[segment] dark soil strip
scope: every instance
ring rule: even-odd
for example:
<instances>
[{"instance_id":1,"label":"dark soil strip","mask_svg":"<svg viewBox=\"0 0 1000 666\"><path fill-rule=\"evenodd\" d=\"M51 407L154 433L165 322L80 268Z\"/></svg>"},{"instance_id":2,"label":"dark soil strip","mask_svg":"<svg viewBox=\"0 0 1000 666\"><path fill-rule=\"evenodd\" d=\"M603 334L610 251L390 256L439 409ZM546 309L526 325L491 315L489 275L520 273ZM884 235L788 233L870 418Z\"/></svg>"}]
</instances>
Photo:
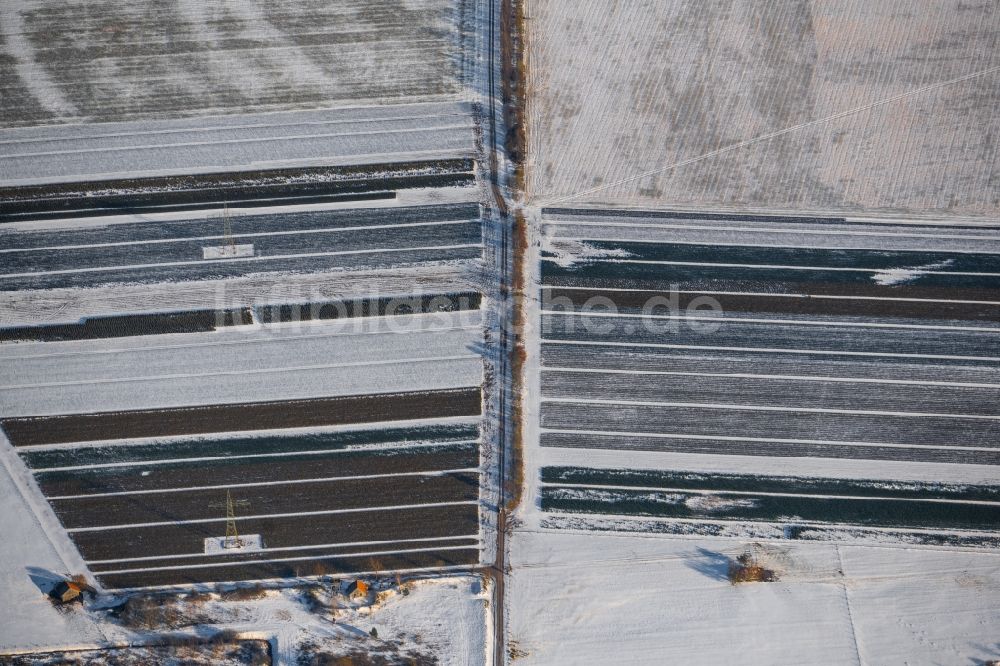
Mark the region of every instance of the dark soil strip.
<instances>
[{"instance_id":1,"label":"dark soil strip","mask_svg":"<svg viewBox=\"0 0 1000 666\"><path fill-rule=\"evenodd\" d=\"M474 221L480 217L479 205L474 202L383 208L357 208L316 211L284 211L250 215L231 209L231 225L234 236L239 238L248 234L275 233L294 231L320 231L362 226L379 226L389 224L409 224L467 220ZM145 219L122 224L104 225L86 228L30 231L24 230L11 231L0 227L0 249L40 249L55 246L73 246L160 240L192 240L205 236L218 236L224 233L221 206L214 216L195 215L186 219L165 221Z\"/></svg>"},{"instance_id":2,"label":"dark soil strip","mask_svg":"<svg viewBox=\"0 0 1000 666\"><path fill-rule=\"evenodd\" d=\"M98 575L98 579L106 588L115 589L171 585L179 585L242 580L258 580L381 570L403 570L465 565L472 566L479 564L479 550L468 549L351 557L320 557L313 560L303 560L292 562L258 563L241 566L211 567L183 570L170 570L117 574Z\"/></svg>"},{"instance_id":3,"label":"dark soil strip","mask_svg":"<svg viewBox=\"0 0 1000 666\"><path fill-rule=\"evenodd\" d=\"M0 664L7 666L46 666L76 664L91 664L121 666L140 666L148 664L172 664L181 663L192 665L216 663L223 664L273 664L271 643L267 640L251 639L247 640L231 638L235 633L224 630L209 638L189 636L158 638L163 644L149 644L93 649L62 649L46 652L41 651L0 657Z\"/></svg>"},{"instance_id":4,"label":"dark soil strip","mask_svg":"<svg viewBox=\"0 0 1000 666\"><path fill-rule=\"evenodd\" d=\"M472 160L460 159L345 167L318 167L112 180L11 187L0 188L0 221L6 216L34 212L49 212L101 208L127 208L136 206L190 204L213 201L253 200L302 196L394 190L409 187L435 187L472 183Z\"/></svg>"},{"instance_id":5,"label":"dark soil strip","mask_svg":"<svg viewBox=\"0 0 1000 666\"><path fill-rule=\"evenodd\" d=\"M231 489L233 499L241 503L239 514L266 515L311 511L326 511L415 504L474 501L479 497L479 473L453 473L439 476L406 476L309 482L281 485L241 487ZM204 519L224 517L227 489L205 489L180 492L106 496L50 501L51 505L66 529L76 528Z\"/></svg>"},{"instance_id":6,"label":"dark soil strip","mask_svg":"<svg viewBox=\"0 0 1000 666\"><path fill-rule=\"evenodd\" d=\"M407 443L436 442L445 443L456 440L476 440L479 436L478 427L475 423L404 428L393 428L309 434L283 434L260 436L236 436L139 444L128 441L102 446L49 450L21 450L20 455L28 466L38 468L133 462L139 463L207 456L241 456L259 454L292 453L310 451L332 451L355 445L390 443L402 446ZM199 466L215 463L199 462ZM385 455L394 453L390 448Z\"/></svg>"},{"instance_id":7,"label":"dark soil strip","mask_svg":"<svg viewBox=\"0 0 1000 666\"><path fill-rule=\"evenodd\" d=\"M891 481L856 479L838 479L703 473L626 469L602 469L571 467L543 467L540 476L544 482L636 486L682 489L719 490L757 492L866 496L906 498L1000 501L1000 486L970 485L901 481Z\"/></svg>"},{"instance_id":8,"label":"dark soil strip","mask_svg":"<svg viewBox=\"0 0 1000 666\"><path fill-rule=\"evenodd\" d=\"M969 548L1000 548L1000 537L990 536L898 531L889 532L863 528L850 528L846 536L844 527L838 526L833 527L784 525L783 536L789 539L843 542L847 539L862 538L871 541L929 546L947 546ZM732 536L732 526L711 523L656 521L625 523L618 521L591 521L572 516L558 515L543 519L542 526L549 529L569 529L601 532L614 531L626 531L650 534L667 534L704 537L723 536Z\"/></svg>"},{"instance_id":9,"label":"dark soil strip","mask_svg":"<svg viewBox=\"0 0 1000 666\"><path fill-rule=\"evenodd\" d=\"M955 359L895 359L883 357L860 361L858 357L834 358L821 353L801 354L747 350L735 351L683 350L664 348L621 346L602 346L542 343L542 364L544 368L580 368L643 371L650 369L701 374L744 374L762 376L778 375L812 377L895 379L917 382L942 381L993 384L996 379L996 366L1000 364L1000 358L992 367L986 363L975 365Z\"/></svg>"},{"instance_id":10,"label":"dark soil strip","mask_svg":"<svg viewBox=\"0 0 1000 666\"><path fill-rule=\"evenodd\" d=\"M904 444L928 446L976 447L1000 450L1000 422L993 419L966 419L949 416L905 416L894 414L870 414L787 411L778 412L754 409L667 406L660 405L543 403L540 424L545 428L564 430L622 431L725 438L730 436L782 440L815 440L841 442L862 442L876 444Z\"/></svg>"},{"instance_id":11,"label":"dark soil strip","mask_svg":"<svg viewBox=\"0 0 1000 666\"><path fill-rule=\"evenodd\" d=\"M461 537L444 540L397 541L368 545L335 545L311 546L300 549L290 550L238 553L217 555L207 555L199 557L169 558L150 560L135 560L102 564L88 564L89 568L95 573L126 569L145 568L161 568L203 564L213 565L225 562L240 562L292 557L323 556L353 553L365 550L377 550L381 551L462 546L475 547L478 543L478 537Z\"/></svg>"},{"instance_id":12,"label":"dark soil strip","mask_svg":"<svg viewBox=\"0 0 1000 666\"><path fill-rule=\"evenodd\" d=\"M0 342L23 341L65 341L215 331L218 327L253 324L250 308L214 311L209 310L154 314L142 314L89 318L77 324L62 324L0 328ZM448 311L476 310L480 308L481 294L473 292L452 293L409 297L331 301L315 303L260 306L256 308L261 323L265 323L353 318Z\"/></svg>"},{"instance_id":13,"label":"dark soil strip","mask_svg":"<svg viewBox=\"0 0 1000 666\"><path fill-rule=\"evenodd\" d=\"M89 318L75 324L62 324L0 328L0 342L21 341L39 341L46 342L97 339L180 333L211 332L220 327L252 324L252 316L249 308L212 311L208 310L153 314L139 314Z\"/></svg>"},{"instance_id":14,"label":"dark soil strip","mask_svg":"<svg viewBox=\"0 0 1000 666\"><path fill-rule=\"evenodd\" d=\"M140 206L122 204L98 208L76 209L61 209L57 211L47 211L0 214L0 223L9 222L36 221L61 218L71 215L75 218L97 217L122 214L140 214L174 212L192 212L208 210L217 210L223 202L233 207L300 205L307 204L341 202L354 202L396 199L396 192L373 191L348 194L327 194L308 196L297 196L269 199L254 199L248 198L220 201L216 198L197 203L192 203Z\"/></svg>"},{"instance_id":15,"label":"dark soil strip","mask_svg":"<svg viewBox=\"0 0 1000 666\"><path fill-rule=\"evenodd\" d=\"M478 310L481 303L481 294L474 292L462 292L450 294L436 294L407 297L393 297L319 302L299 304L286 304L255 307L260 323L268 323L384 316L451 311Z\"/></svg>"},{"instance_id":16,"label":"dark soil strip","mask_svg":"<svg viewBox=\"0 0 1000 666\"><path fill-rule=\"evenodd\" d=\"M245 519L236 518L240 534L260 534L266 547L273 548L308 546L331 543L398 540L478 535L478 505L459 505L283 517L272 517ZM118 559L204 553L204 538L225 536L226 524L224 516L218 520L200 523L126 528L70 533L85 560ZM309 511L309 506L302 506L301 511Z\"/></svg>"},{"instance_id":17,"label":"dark soil strip","mask_svg":"<svg viewBox=\"0 0 1000 666\"><path fill-rule=\"evenodd\" d=\"M750 292L768 294L793 294L859 297L987 301L997 301L1000 288L975 289L927 286L916 286L912 283L886 286L879 285L869 278L867 284L848 284L841 281L809 281L802 275L787 281L763 280L758 281L702 280L702 284L693 286L678 279L656 279L649 276L614 280L583 276L568 275L559 277L543 279L546 286L583 287L597 290L613 288L645 290L669 294L671 290L690 290Z\"/></svg>"},{"instance_id":18,"label":"dark soil strip","mask_svg":"<svg viewBox=\"0 0 1000 666\"><path fill-rule=\"evenodd\" d=\"M754 442L699 440L635 437L627 435L598 435L555 433L542 433L541 446L576 448L588 448L618 450L638 450L733 455L779 457L799 457L930 462L1000 465L1000 450L989 451L953 449L907 448L876 446L846 446L819 444L804 444L781 442Z\"/></svg>"},{"instance_id":19,"label":"dark soil strip","mask_svg":"<svg viewBox=\"0 0 1000 666\"><path fill-rule=\"evenodd\" d=\"M680 211L676 212L658 211L594 209L550 207L542 209L542 215L591 216L610 218L633 217L640 218L685 219L757 222L781 222L819 224L826 223L847 223L846 218L824 217L801 217L783 216L689 212Z\"/></svg>"},{"instance_id":20,"label":"dark soil strip","mask_svg":"<svg viewBox=\"0 0 1000 666\"><path fill-rule=\"evenodd\" d=\"M218 432L323 426L385 421L479 415L481 411L481 388L476 387L420 392L349 396L345 397L162 409L3 419L0 423L15 446L63 443L82 441L160 437Z\"/></svg>"},{"instance_id":21,"label":"dark soil strip","mask_svg":"<svg viewBox=\"0 0 1000 666\"><path fill-rule=\"evenodd\" d=\"M937 264L936 272L996 272L1000 267L1000 255L988 253L929 252L924 250L827 249L809 248L761 247L734 245L650 243L623 241L598 241L586 241L590 246L610 251L625 250L629 259L652 261L698 262L745 265L771 265L832 268L894 269Z\"/></svg>"},{"instance_id":22,"label":"dark soil strip","mask_svg":"<svg viewBox=\"0 0 1000 666\"><path fill-rule=\"evenodd\" d=\"M567 290L556 287L543 287L543 309L580 308L594 298L607 299L621 312L646 312L660 315L664 309L672 308L677 315L712 298L727 312L793 315L828 315L883 318L888 317L1000 322L1000 306L983 303L960 303L835 299L800 297L727 295L689 293L675 294L671 299L671 291L619 291L595 289L581 290Z\"/></svg>"},{"instance_id":23,"label":"dark soil strip","mask_svg":"<svg viewBox=\"0 0 1000 666\"><path fill-rule=\"evenodd\" d=\"M681 403L751 404L772 407L871 410L875 404L879 410L915 413L964 414L986 416L1000 416L1000 388L954 386L801 381L796 379L698 376L680 376L591 372L584 373L541 371L541 393L547 397L579 400L666 401Z\"/></svg>"},{"instance_id":24,"label":"dark soil strip","mask_svg":"<svg viewBox=\"0 0 1000 666\"><path fill-rule=\"evenodd\" d=\"M310 455L298 455L276 458L239 458L210 461L198 461L152 465L44 472L36 473L36 478L45 495L53 496L148 490L201 486L297 480L391 473L473 468L478 466L478 449L476 444L450 445L443 448L394 449Z\"/></svg>"},{"instance_id":25,"label":"dark soil strip","mask_svg":"<svg viewBox=\"0 0 1000 666\"><path fill-rule=\"evenodd\" d=\"M765 266L714 266L626 263L612 260L561 266L552 261L542 259L543 283L548 284L569 284L565 278L588 278L599 283L642 281L652 280L676 284L678 289L698 289L726 291L782 291L776 284L821 283L835 285L839 293L850 294L852 290L865 290L876 284L874 271L848 271L773 268ZM910 280L907 284L944 290L955 290L966 295L953 297L977 300L973 294L981 290L996 292L1000 287L1000 278L989 276L940 273L923 273ZM900 290L896 285L881 286L881 296L897 295Z\"/></svg>"},{"instance_id":26,"label":"dark soil strip","mask_svg":"<svg viewBox=\"0 0 1000 666\"><path fill-rule=\"evenodd\" d=\"M751 521L844 523L872 527L884 527L993 530L1000 528L1000 505L967 504L877 499L857 499L781 496L717 496L720 501L752 501L751 506L721 504L713 508L702 508L705 496L664 491L571 489L547 487L542 489L541 509L582 513L640 515L661 517Z\"/></svg>"}]
</instances>

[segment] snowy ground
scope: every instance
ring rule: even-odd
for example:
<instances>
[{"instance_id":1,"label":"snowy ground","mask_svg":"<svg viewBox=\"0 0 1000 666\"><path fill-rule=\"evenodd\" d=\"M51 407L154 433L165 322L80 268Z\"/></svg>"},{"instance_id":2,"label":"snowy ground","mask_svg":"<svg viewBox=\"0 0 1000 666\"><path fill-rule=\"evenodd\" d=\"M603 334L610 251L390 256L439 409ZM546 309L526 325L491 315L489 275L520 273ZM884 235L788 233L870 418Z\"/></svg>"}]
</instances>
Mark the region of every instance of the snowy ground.
<instances>
[{"instance_id":1,"label":"snowy ground","mask_svg":"<svg viewBox=\"0 0 1000 666\"><path fill-rule=\"evenodd\" d=\"M16 0L0 4L0 75L9 91L0 103L0 124L8 126L218 115L222 114L429 100L465 98L471 77L473 2L451 0L380 1L358 0L334 3L300 2L275 4L256 0L236 2L221 0L191 1L139 6L121 0L54 2L43 0Z\"/></svg>"},{"instance_id":2,"label":"snowy ground","mask_svg":"<svg viewBox=\"0 0 1000 666\"><path fill-rule=\"evenodd\" d=\"M200 173L231 172L309 166L382 163L411 160L470 157L474 149L472 109L468 103L444 103L411 104L207 117L183 120L138 121L64 126L60 125L0 130L0 185L16 185Z\"/></svg>"},{"instance_id":3,"label":"snowy ground","mask_svg":"<svg viewBox=\"0 0 1000 666\"><path fill-rule=\"evenodd\" d=\"M608 3L603 0L528 0L527 9L529 31L528 194L532 203L589 202L638 207L727 208L746 210L831 210L893 214L905 211L925 216L952 215L994 218L1000 213L995 184L1000 166L995 138L1000 128L997 109L1000 74L997 4L989 2L885 0L707 3L696 0Z\"/></svg>"},{"instance_id":4,"label":"snowy ground","mask_svg":"<svg viewBox=\"0 0 1000 666\"><path fill-rule=\"evenodd\" d=\"M737 661L755 664L979 664L1000 654L1000 614L995 603L1000 585L1000 554L835 545L775 544L766 547L769 563L780 573L779 583L732 585L726 579L727 558L741 554L744 544L735 540L689 540L635 536L517 532L512 544L513 575L508 583L511 646L525 655L513 663L538 664L605 663L664 664L711 664Z\"/></svg>"}]
</instances>

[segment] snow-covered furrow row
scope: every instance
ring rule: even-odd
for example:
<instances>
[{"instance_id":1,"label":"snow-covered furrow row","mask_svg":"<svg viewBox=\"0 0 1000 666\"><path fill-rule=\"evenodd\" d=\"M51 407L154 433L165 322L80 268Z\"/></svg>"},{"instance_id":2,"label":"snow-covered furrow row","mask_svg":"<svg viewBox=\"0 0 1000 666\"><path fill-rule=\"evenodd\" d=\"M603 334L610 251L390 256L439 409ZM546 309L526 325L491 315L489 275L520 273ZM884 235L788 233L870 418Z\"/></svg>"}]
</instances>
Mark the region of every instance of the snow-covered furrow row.
<instances>
[{"instance_id":1,"label":"snow-covered furrow row","mask_svg":"<svg viewBox=\"0 0 1000 666\"><path fill-rule=\"evenodd\" d=\"M918 359L959 359L975 364L985 361L993 363L1000 359L1000 347L994 339L996 334L976 331L938 330L932 333L919 329L891 328L859 328L829 325L824 323L806 324L781 324L753 323L732 319L709 326L693 326L689 323L606 317L560 316L544 316L542 335L546 342L564 341L574 344L584 342L602 345L663 345L679 349L692 348L723 351L762 350L812 354L823 353L853 356L879 356Z\"/></svg>"},{"instance_id":2,"label":"snow-covered furrow row","mask_svg":"<svg viewBox=\"0 0 1000 666\"><path fill-rule=\"evenodd\" d=\"M541 363L545 369L559 371L681 374L695 376L732 376L754 378L776 377L820 381L852 381L878 383L903 383L921 385L967 385L987 387L1000 385L994 368L954 364L943 365L932 361L886 362L873 359L825 357L819 352L814 356L773 352L738 352L688 351L656 347L546 343L541 348Z\"/></svg>"},{"instance_id":3,"label":"snow-covered furrow row","mask_svg":"<svg viewBox=\"0 0 1000 666\"><path fill-rule=\"evenodd\" d=\"M356 367L300 369L274 369L248 374L228 375L219 373L193 377L142 380L89 385L85 384L10 390L3 392L0 405L5 417L63 414L177 407L196 405L238 403L383 393L393 391L418 391L480 385L482 381L482 359L476 355L460 359L427 361L419 359L409 359L390 364L368 366L363 373Z\"/></svg>"},{"instance_id":4,"label":"snow-covered furrow row","mask_svg":"<svg viewBox=\"0 0 1000 666\"><path fill-rule=\"evenodd\" d=\"M341 514L350 514L377 511L391 511L418 508L430 508L464 506L476 506L479 502L457 501L455 502L440 502L396 505L391 506L371 507L317 511L305 511L274 514L249 515L239 516L243 520L276 519ZM183 520L175 520L154 522L72 528L66 530L74 534L85 532L102 532L112 530L125 530L137 528L214 523L225 523L226 517Z\"/></svg>"},{"instance_id":5,"label":"snow-covered furrow row","mask_svg":"<svg viewBox=\"0 0 1000 666\"><path fill-rule=\"evenodd\" d=\"M478 243L441 247L405 248L293 254L285 256L259 257L169 263L158 265L56 271L37 274L29 273L18 276L4 276L0 281L0 291L20 291L99 287L115 285L153 284L186 281L211 281L256 276L270 272L295 273L313 273L327 271L367 271L400 268L422 264L432 264L442 268L449 262L471 263L481 257L483 247Z\"/></svg>"},{"instance_id":6,"label":"snow-covered furrow row","mask_svg":"<svg viewBox=\"0 0 1000 666\"><path fill-rule=\"evenodd\" d=\"M627 458L629 452L651 452L681 454L692 460L698 459L700 465L710 464L716 456L729 456L731 469L742 469L743 461L735 462L736 456L758 456L773 461L804 458L802 469L811 472L816 460L825 458L864 461L887 461L921 463L945 463L981 466L1000 465L1000 451L989 448L943 446L916 446L891 443L874 443L793 439L784 439L777 437L727 436L599 430L585 431L567 428L556 431L541 430L540 446L573 449L604 449L620 453ZM907 468L904 473L906 478L915 473L913 469Z\"/></svg>"},{"instance_id":7,"label":"snow-covered furrow row","mask_svg":"<svg viewBox=\"0 0 1000 666\"><path fill-rule=\"evenodd\" d=\"M212 347L214 353L233 356L232 347L290 345L325 341L340 355L365 357L364 350L378 346L370 337L399 334L400 350L409 348L402 338L408 336L433 336L435 340L463 334L471 336L471 330L481 326L482 313L478 310L455 311L384 317L353 318L340 320L317 320L239 327L225 327L210 333L186 333L58 342L23 342L0 346L0 358L13 363L79 355L114 355L127 353L174 354L201 353L193 350Z\"/></svg>"},{"instance_id":8,"label":"snow-covered furrow row","mask_svg":"<svg viewBox=\"0 0 1000 666\"><path fill-rule=\"evenodd\" d=\"M935 415L917 416L901 413L814 411L798 410L786 411L759 405L750 407L727 405L694 404L680 405L660 404L580 403L547 402L542 406L541 421L542 428L654 433L697 436L709 438L735 436L762 439L821 440L839 442L895 443L933 447L974 447L993 450L1000 446L1000 418L965 418Z\"/></svg>"},{"instance_id":9,"label":"snow-covered furrow row","mask_svg":"<svg viewBox=\"0 0 1000 666\"><path fill-rule=\"evenodd\" d=\"M431 548L412 549L361 551L337 554L338 557L376 557L380 556L426 552L432 552L469 549L468 545L455 546L444 545ZM171 567L141 567L125 569L126 568L100 572L104 575L170 570L182 570L204 568L205 564L191 565L179 564ZM252 560L256 563L264 564L268 563L306 561L313 560L324 557L321 552L307 556L291 557L281 557ZM240 566L247 564L240 560L240 562L220 562L212 564L213 567Z\"/></svg>"},{"instance_id":10,"label":"snow-covered furrow row","mask_svg":"<svg viewBox=\"0 0 1000 666\"><path fill-rule=\"evenodd\" d=\"M183 334L59 343L48 342L0 346L3 365L0 369L0 387L38 383L96 381L136 376L147 377L180 373L201 374L216 372L265 371L270 368L316 365L342 365L448 356L468 354L477 338L478 313L464 319L465 326L448 326L464 321L456 317L429 315L423 323L375 319L365 327L336 320L322 320L314 324L264 326L241 332ZM392 353L386 356L383 345L391 343Z\"/></svg>"},{"instance_id":11,"label":"snow-covered furrow row","mask_svg":"<svg viewBox=\"0 0 1000 666\"><path fill-rule=\"evenodd\" d=\"M544 400L562 399L572 401L644 402L703 403L765 406L769 409L814 409L830 411L897 413L993 416L1000 419L1000 385L978 387L821 381L771 377L712 376L703 374L679 375L590 372L554 372L542 370L541 384Z\"/></svg>"},{"instance_id":12,"label":"snow-covered furrow row","mask_svg":"<svg viewBox=\"0 0 1000 666\"><path fill-rule=\"evenodd\" d=\"M481 242L480 223L476 220L453 222L421 223L417 225L391 225L334 229L316 229L303 233L292 230L268 232L264 235L217 236L199 239L164 239L153 242L130 243L125 245L79 246L65 246L51 249L43 248L20 251L6 251L0 255L5 263L2 275L104 267L161 264L177 261L205 261L204 249L230 245L253 245L253 256L289 255L327 250L339 252L364 250L442 246Z\"/></svg>"},{"instance_id":13,"label":"snow-covered furrow row","mask_svg":"<svg viewBox=\"0 0 1000 666\"><path fill-rule=\"evenodd\" d=\"M130 245L217 236L226 232L222 209L208 213L174 212L167 213L127 214L79 219L74 218L28 222L10 222L0 226L0 248L5 253L35 249L54 249L71 246ZM478 204L471 202L454 202L429 205L414 205L393 200L370 201L368 207L358 208L355 202L346 207L336 204L319 204L230 209L230 222L234 237L274 234L307 234L341 229L345 230L477 220L479 216ZM435 195L441 197L446 190L434 188Z\"/></svg>"}]
</instances>

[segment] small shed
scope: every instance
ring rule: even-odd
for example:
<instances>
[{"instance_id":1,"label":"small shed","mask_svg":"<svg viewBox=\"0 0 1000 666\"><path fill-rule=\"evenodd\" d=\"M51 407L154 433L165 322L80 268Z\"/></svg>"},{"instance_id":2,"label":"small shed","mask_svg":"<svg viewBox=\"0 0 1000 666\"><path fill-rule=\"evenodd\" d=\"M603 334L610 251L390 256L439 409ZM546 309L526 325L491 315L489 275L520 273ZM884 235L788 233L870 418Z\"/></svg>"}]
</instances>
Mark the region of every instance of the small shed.
<instances>
[{"instance_id":1,"label":"small shed","mask_svg":"<svg viewBox=\"0 0 1000 666\"><path fill-rule=\"evenodd\" d=\"M368 599L369 594L369 587L368 583L362 580L354 580L345 587L345 592L350 600Z\"/></svg>"},{"instance_id":2,"label":"small shed","mask_svg":"<svg viewBox=\"0 0 1000 666\"><path fill-rule=\"evenodd\" d=\"M49 594L52 598L60 603L67 603L79 598L84 589L82 585L72 581L61 581L50 590Z\"/></svg>"}]
</instances>

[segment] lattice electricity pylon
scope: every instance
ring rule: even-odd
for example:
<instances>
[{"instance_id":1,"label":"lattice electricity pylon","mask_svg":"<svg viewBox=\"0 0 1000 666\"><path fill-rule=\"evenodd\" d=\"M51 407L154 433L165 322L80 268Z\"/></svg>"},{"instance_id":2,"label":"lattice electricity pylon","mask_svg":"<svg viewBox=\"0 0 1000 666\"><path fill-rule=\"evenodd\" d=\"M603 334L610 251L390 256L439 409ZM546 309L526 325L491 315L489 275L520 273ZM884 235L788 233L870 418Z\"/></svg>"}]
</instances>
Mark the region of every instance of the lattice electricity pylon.
<instances>
[{"instance_id":1,"label":"lattice electricity pylon","mask_svg":"<svg viewBox=\"0 0 1000 666\"><path fill-rule=\"evenodd\" d=\"M239 537L235 517L235 510L236 506L245 507L250 507L249 500L233 500L230 490L227 489L225 503L210 503L209 508L220 508L225 507L226 511L226 534L223 544L223 548L239 548L244 545Z\"/></svg>"},{"instance_id":2,"label":"lattice electricity pylon","mask_svg":"<svg viewBox=\"0 0 1000 666\"><path fill-rule=\"evenodd\" d=\"M228 203L224 203L223 218L224 243L228 246L231 256L235 256L236 249L235 246L235 239L232 230L232 222L228 207Z\"/></svg>"}]
</instances>

